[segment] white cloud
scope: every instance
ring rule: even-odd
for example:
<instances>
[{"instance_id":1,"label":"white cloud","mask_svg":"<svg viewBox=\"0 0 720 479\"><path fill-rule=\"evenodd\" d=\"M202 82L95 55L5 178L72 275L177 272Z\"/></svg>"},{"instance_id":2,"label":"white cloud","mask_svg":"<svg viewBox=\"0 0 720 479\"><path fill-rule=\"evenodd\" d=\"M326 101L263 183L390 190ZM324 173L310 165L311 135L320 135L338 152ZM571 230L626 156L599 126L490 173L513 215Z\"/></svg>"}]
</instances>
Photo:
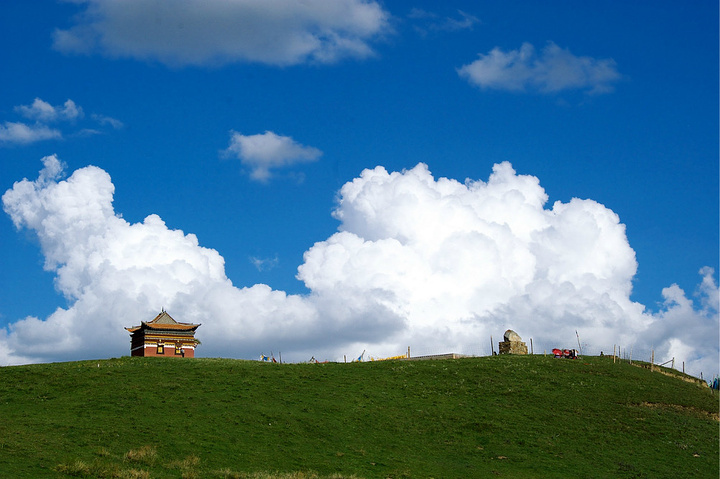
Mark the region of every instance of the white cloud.
<instances>
[{"instance_id":1,"label":"white cloud","mask_svg":"<svg viewBox=\"0 0 720 479\"><path fill-rule=\"evenodd\" d=\"M149 2L142 0L78 0L87 8L76 18L77 24L68 30L57 29L54 33L54 47L59 51L71 53L100 53L113 57L125 57L157 61L174 66L230 63L239 61L286 65L309 61L332 62L345 57L363 58L372 55L371 41L389 31L389 15L377 2L369 0L336 0L331 2L320 0L186 0L180 2Z\"/></svg>"},{"instance_id":2,"label":"white cloud","mask_svg":"<svg viewBox=\"0 0 720 479\"><path fill-rule=\"evenodd\" d=\"M664 300L663 309L655 316L656 320L648 332L650 343L656 345L656 357L663 362L676 358L676 368L684 360L686 369L693 371L704 371L707 379L718 373L718 288L715 282L713 268L705 267L698 272L703 277L696 294L700 304L695 304L678 285L674 284L662 290Z\"/></svg>"},{"instance_id":3,"label":"white cloud","mask_svg":"<svg viewBox=\"0 0 720 479\"><path fill-rule=\"evenodd\" d=\"M204 339L210 343L205 352L250 351L255 341L267 337L268 331L280 331L283 324L303 321L309 309L300 298L288 296L262 285L240 289L234 288L224 273L224 260L216 251L199 246L196 236L169 229L159 217L150 214L142 223L130 224L115 214L112 205L114 187L107 172L92 166L75 171L67 180L59 181L62 168L58 159L53 156L44 159L45 167L36 181L21 180L3 195L3 207L18 228L27 228L37 233L45 258L45 268L56 273L56 287L72 304L67 310L61 308L44 320L31 317L20 320L10 325L0 346L6 358L39 360L102 356L109 354L126 354L127 336L116 334L118 329L136 323L163 306L176 313L177 319L203 322Z\"/></svg>"},{"instance_id":4,"label":"white cloud","mask_svg":"<svg viewBox=\"0 0 720 479\"><path fill-rule=\"evenodd\" d=\"M366 350L374 356L402 354L410 345L413 352L487 352L488 338L511 328L534 341L536 352L558 346L573 346L576 330L595 352L612 350L613 344L634 345L636 351L655 347L657 360L686 361L686 371L717 373L718 290L712 269L704 267L696 303L675 285L664 290L665 304L655 315L629 299L637 261L617 215L595 201L575 199L546 208L547 195L535 177L516 174L509 163L496 164L487 182L435 179L423 163L408 171L389 173L381 167L366 171L342 187L335 216L340 222L339 232L309 248L297 274L311 292L307 295L290 295L261 284L236 288L225 275L223 259L217 251L199 246L196 236L169 229L159 217L150 214L142 223L129 224L112 209L114 187L107 173L93 166L75 171L67 180L60 180L62 166L56 157L48 157L37 181L21 180L3 195L3 206L17 227L36 232L49 270L55 272L57 288L68 298L70 306L42 319L30 317L16 321L0 332L0 362L13 363L129 354L125 327L153 317L162 305L181 321L201 322L199 355L253 358L265 350L281 351L286 360L305 360L311 356L337 359Z\"/></svg>"},{"instance_id":5,"label":"white cloud","mask_svg":"<svg viewBox=\"0 0 720 479\"><path fill-rule=\"evenodd\" d=\"M61 106L53 106L39 98L35 98L32 104L27 106L23 105L15 107L16 111L26 118L44 123L48 123L61 120L70 121L84 117L84 113L81 107L77 106L73 101L69 99Z\"/></svg>"},{"instance_id":6,"label":"white cloud","mask_svg":"<svg viewBox=\"0 0 720 479\"><path fill-rule=\"evenodd\" d=\"M430 31L446 31L451 32L463 30L472 30L474 26L480 22L478 18L461 10L457 10L458 18L449 17L440 18L437 14L417 8L413 8L408 15L408 18L416 22L415 30L422 35L426 35Z\"/></svg>"},{"instance_id":7,"label":"white cloud","mask_svg":"<svg viewBox=\"0 0 720 479\"><path fill-rule=\"evenodd\" d=\"M73 127L76 123L84 118L84 110L69 98L63 105L54 106L39 98L35 98L32 104L15 106L14 111L21 116L35 122L31 124L20 122L11 122L7 121L0 125L0 144L27 144L50 139L60 139L64 137L63 133L59 128L51 127L50 124L65 122ZM103 115L91 114L92 119L102 126L109 125L115 129L122 128L122 123L118 120ZM70 136L88 136L103 133L93 128L82 128L75 133L71 132Z\"/></svg>"},{"instance_id":8,"label":"white cloud","mask_svg":"<svg viewBox=\"0 0 720 479\"><path fill-rule=\"evenodd\" d=\"M245 135L232 131L230 143L224 154L232 155L241 160L241 163L251 169L251 178L263 182L269 180L272 175L270 170L290 166L294 164L316 161L323 153L316 148L299 144L290 137L278 135L268 130L263 134Z\"/></svg>"},{"instance_id":9,"label":"white cloud","mask_svg":"<svg viewBox=\"0 0 720 479\"><path fill-rule=\"evenodd\" d=\"M453 18L447 17L443 23L439 25L440 29L452 31L470 29L472 29L475 24L479 23L479 19L476 17L460 10L458 10L459 18Z\"/></svg>"},{"instance_id":10,"label":"white cloud","mask_svg":"<svg viewBox=\"0 0 720 479\"><path fill-rule=\"evenodd\" d=\"M482 88L515 91L535 90L544 93L551 93L570 89L583 90L592 94L610 92L613 88L613 84L621 78L614 60L575 56L569 50L561 48L549 41L538 56L532 44L524 43L519 50L504 51L496 47L487 54L480 54L477 60L458 69L459 75L475 85Z\"/></svg>"},{"instance_id":11,"label":"white cloud","mask_svg":"<svg viewBox=\"0 0 720 479\"><path fill-rule=\"evenodd\" d=\"M0 144L27 144L39 141L63 138L60 131L44 125L32 125L16 122L5 122L0 127Z\"/></svg>"},{"instance_id":12,"label":"white cloud","mask_svg":"<svg viewBox=\"0 0 720 479\"><path fill-rule=\"evenodd\" d=\"M596 338L611 342L617 331L638 331L645 327L641 306L629 301L630 281L636 269L635 256L626 239L625 230L615 214L591 200L574 200L568 204L556 203L551 210L542 209L547 197L536 178L516 175L508 163L496 165L488 182L461 183L446 179L434 180L423 164L405 173L388 173L381 167L367 171L341 189L341 202L335 214L342 222L341 232L309 249L298 275L314 293L359 295L376 298L396 314L410 320L403 334L412 338L436 337L437 346L454 349L466 338L488 338L493 330L502 332L513 324L524 334L550 341L568 337L579 326L598 328Z\"/></svg>"},{"instance_id":13,"label":"white cloud","mask_svg":"<svg viewBox=\"0 0 720 479\"><path fill-rule=\"evenodd\" d=\"M121 129L125 126L121 121L114 118L103 115L97 114L92 114L92 118L102 126L106 125L110 125L114 129L119 130L117 129Z\"/></svg>"},{"instance_id":14,"label":"white cloud","mask_svg":"<svg viewBox=\"0 0 720 479\"><path fill-rule=\"evenodd\" d=\"M249 260L258 271L267 271L275 268L279 263L279 259L277 255L271 258L261 258L253 256L250 257Z\"/></svg>"}]
</instances>

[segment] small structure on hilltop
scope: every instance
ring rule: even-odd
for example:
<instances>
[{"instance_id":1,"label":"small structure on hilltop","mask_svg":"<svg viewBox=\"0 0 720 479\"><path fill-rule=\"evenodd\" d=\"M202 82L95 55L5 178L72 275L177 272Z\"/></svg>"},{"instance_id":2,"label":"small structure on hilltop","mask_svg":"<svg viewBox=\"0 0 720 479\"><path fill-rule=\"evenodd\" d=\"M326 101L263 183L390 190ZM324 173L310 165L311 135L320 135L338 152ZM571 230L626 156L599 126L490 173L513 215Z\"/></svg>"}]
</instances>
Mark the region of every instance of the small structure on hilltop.
<instances>
[{"instance_id":1,"label":"small structure on hilltop","mask_svg":"<svg viewBox=\"0 0 720 479\"><path fill-rule=\"evenodd\" d=\"M528 355L528 350L526 344L518 334L512 330L508 329L504 334L504 341L499 343L499 354L505 354Z\"/></svg>"},{"instance_id":2,"label":"small structure on hilltop","mask_svg":"<svg viewBox=\"0 0 720 479\"><path fill-rule=\"evenodd\" d=\"M141 322L140 326L125 328L131 334L131 356L161 356L194 358L195 346L201 343L194 336L196 330L201 324L181 323L176 321L164 309L154 319L148 322Z\"/></svg>"}]
</instances>

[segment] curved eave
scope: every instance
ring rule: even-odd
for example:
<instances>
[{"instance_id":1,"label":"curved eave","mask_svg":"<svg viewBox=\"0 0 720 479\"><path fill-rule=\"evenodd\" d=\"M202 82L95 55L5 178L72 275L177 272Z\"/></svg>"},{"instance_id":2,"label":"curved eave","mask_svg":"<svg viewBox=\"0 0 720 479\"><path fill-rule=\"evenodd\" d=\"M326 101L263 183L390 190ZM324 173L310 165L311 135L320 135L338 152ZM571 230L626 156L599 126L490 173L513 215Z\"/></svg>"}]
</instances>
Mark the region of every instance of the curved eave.
<instances>
[{"instance_id":1,"label":"curved eave","mask_svg":"<svg viewBox=\"0 0 720 479\"><path fill-rule=\"evenodd\" d=\"M156 325L150 324L142 324L147 329L154 330L177 331L194 331L201 325L199 324L163 324Z\"/></svg>"}]
</instances>

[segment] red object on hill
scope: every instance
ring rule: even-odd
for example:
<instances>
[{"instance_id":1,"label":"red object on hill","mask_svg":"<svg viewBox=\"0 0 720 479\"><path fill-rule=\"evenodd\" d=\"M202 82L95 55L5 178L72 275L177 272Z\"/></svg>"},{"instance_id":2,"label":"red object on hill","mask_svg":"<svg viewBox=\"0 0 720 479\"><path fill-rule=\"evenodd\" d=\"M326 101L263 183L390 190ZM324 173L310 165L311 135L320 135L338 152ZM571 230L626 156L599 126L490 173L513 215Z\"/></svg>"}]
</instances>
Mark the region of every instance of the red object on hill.
<instances>
[{"instance_id":1,"label":"red object on hill","mask_svg":"<svg viewBox=\"0 0 720 479\"><path fill-rule=\"evenodd\" d=\"M558 348L553 348L552 352L555 358L577 359L577 351L574 349L566 349L562 350Z\"/></svg>"}]
</instances>

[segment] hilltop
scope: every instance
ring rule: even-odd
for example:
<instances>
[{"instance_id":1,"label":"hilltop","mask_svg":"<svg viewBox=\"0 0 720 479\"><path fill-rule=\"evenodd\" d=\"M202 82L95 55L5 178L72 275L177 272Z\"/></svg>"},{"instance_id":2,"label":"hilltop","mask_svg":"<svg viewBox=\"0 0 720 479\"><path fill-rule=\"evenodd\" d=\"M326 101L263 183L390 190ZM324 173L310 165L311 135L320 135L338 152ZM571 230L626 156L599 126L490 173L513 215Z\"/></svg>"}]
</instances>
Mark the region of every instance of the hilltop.
<instances>
[{"instance_id":1,"label":"hilltop","mask_svg":"<svg viewBox=\"0 0 720 479\"><path fill-rule=\"evenodd\" d=\"M708 388L624 363L613 364L612 358L592 357L570 360L539 356L497 356L433 361L390 361L366 363L280 364L224 359L129 358L8 367L0 368L0 469L2 477L275 477L438 478L483 477L610 477L614 478L717 477L719 456L718 399Z\"/></svg>"}]
</instances>

